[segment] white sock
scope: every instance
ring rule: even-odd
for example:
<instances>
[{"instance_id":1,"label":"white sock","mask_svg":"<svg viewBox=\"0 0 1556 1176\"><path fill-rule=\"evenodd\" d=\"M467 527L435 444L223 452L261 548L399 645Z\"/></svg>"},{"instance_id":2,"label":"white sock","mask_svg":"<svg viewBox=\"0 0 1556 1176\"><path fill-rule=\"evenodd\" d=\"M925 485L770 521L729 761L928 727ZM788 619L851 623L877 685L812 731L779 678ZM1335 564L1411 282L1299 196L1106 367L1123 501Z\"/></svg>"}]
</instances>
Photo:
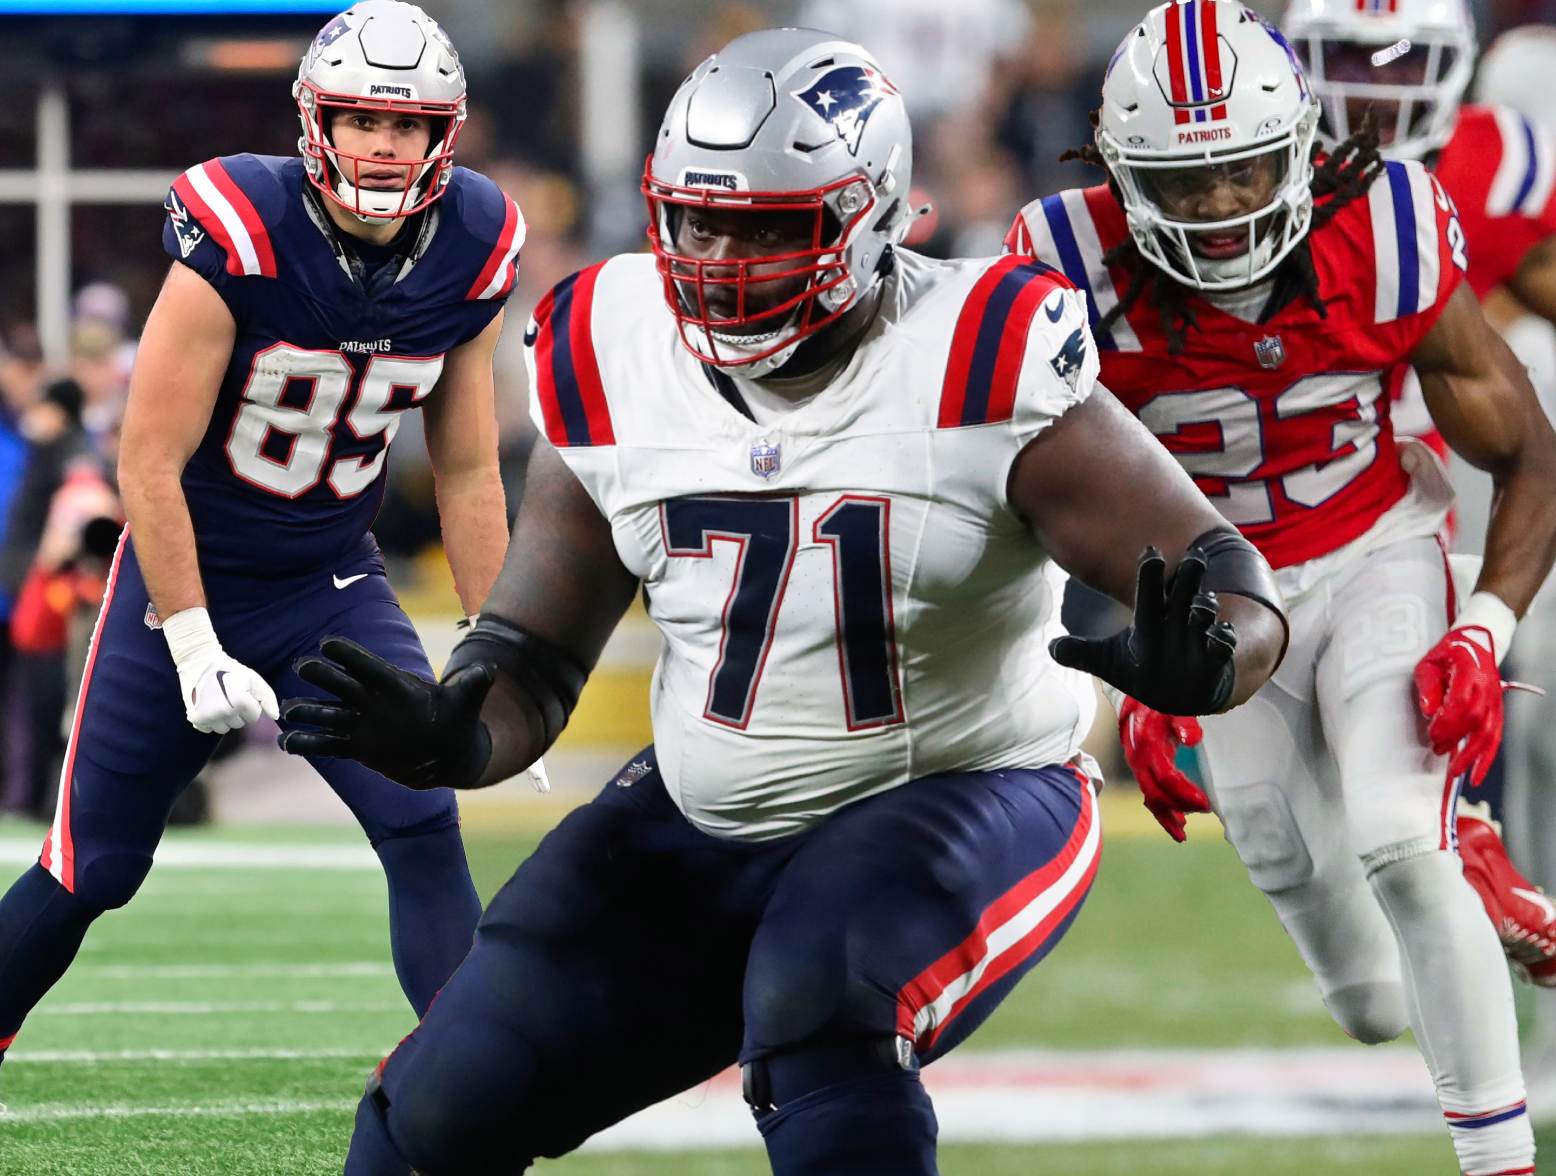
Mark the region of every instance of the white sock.
<instances>
[{"instance_id":1,"label":"white sock","mask_svg":"<svg viewBox=\"0 0 1556 1176\"><path fill-rule=\"evenodd\" d=\"M1526 1106L1511 983L1499 941L1476 894L1464 879L1460 860L1450 852L1432 851L1382 865L1369 879L1399 943L1412 1027L1432 1075L1462 1170L1468 1176L1534 1172L1534 1141Z\"/></svg>"}]
</instances>

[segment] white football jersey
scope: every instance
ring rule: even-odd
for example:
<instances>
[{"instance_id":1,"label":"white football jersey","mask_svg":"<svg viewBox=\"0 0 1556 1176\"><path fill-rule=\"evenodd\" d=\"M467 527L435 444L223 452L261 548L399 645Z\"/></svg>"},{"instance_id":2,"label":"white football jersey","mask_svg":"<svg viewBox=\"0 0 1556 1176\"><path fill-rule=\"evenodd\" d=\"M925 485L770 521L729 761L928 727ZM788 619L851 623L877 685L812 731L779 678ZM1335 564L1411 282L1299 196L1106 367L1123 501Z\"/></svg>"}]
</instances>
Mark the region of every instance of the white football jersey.
<instances>
[{"instance_id":1,"label":"white football jersey","mask_svg":"<svg viewBox=\"0 0 1556 1176\"><path fill-rule=\"evenodd\" d=\"M1074 758L1094 715L1090 679L1052 663L1045 645L1059 633L1058 600L1063 578L1006 499L1006 477L1020 448L1093 389L1098 364L1081 299L1063 279L1027 257L939 262L899 250L879 314L846 366L813 399L762 426L742 411L733 380L705 369L681 345L652 255L621 255L569 277L542 300L526 335L534 417L611 524L618 554L643 583L648 611L665 639L652 682L652 717L659 768L673 798L692 823L717 836L760 841L800 831L848 803L926 775L1037 766Z\"/></svg>"}]
</instances>

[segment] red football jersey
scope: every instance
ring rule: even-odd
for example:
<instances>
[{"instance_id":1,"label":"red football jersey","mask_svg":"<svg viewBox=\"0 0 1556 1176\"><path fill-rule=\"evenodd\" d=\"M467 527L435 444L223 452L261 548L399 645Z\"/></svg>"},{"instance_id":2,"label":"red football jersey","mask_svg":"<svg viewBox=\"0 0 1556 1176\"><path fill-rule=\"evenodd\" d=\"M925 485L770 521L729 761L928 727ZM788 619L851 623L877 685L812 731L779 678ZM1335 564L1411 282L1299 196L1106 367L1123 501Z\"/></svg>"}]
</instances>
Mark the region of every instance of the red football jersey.
<instances>
[{"instance_id":1,"label":"red football jersey","mask_svg":"<svg viewBox=\"0 0 1556 1176\"><path fill-rule=\"evenodd\" d=\"M1006 247L1057 265L1086 294L1101 359L1101 380L1174 454L1216 505L1278 568L1319 557L1360 536L1403 496L1408 484L1391 427L1386 382L1437 320L1466 266L1461 228L1442 189L1420 164L1390 162L1364 198L1353 200L1309 240L1326 314L1322 315L1305 299L1294 299L1263 324L1251 324L1218 309L1199 294L1187 295L1198 324L1187 328L1183 353L1171 356L1157 308L1144 297L1106 330L1098 324L1127 288L1128 273L1102 263L1103 255L1129 237L1124 213L1106 186L1064 192L1029 203L1013 225Z\"/></svg>"},{"instance_id":2,"label":"red football jersey","mask_svg":"<svg viewBox=\"0 0 1556 1176\"><path fill-rule=\"evenodd\" d=\"M1479 298L1511 277L1530 249L1556 232L1556 146L1546 132L1519 113L1504 107L1466 106L1461 109L1449 141L1442 150L1433 171L1457 207L1469 247L1468 281Z\"/></svg>"}]
</instances>

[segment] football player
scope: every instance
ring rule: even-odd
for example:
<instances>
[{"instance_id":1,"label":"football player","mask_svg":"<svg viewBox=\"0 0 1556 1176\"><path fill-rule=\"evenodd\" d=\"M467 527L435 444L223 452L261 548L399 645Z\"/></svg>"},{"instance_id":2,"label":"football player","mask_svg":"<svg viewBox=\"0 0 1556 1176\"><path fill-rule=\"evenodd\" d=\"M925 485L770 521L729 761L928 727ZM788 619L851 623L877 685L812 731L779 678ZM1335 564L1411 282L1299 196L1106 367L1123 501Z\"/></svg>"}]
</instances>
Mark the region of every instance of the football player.
<instances>
[{"instance_id":1,"label":"football player","mask_svg":"<svg viewBox=\"0 0 1556 1176\"><path fill-rule=\"evenodd\" d=\"M1102 355L1102 377L1271 562L1292 610L1292 650L1269 688L1235 713L1204 719L1202 760L1209 798L1172 766L1177 745L1199 741L1201 724L1127 697L1119 705L1125 753L1158 820L1181 840L1185 812L1214 806L1256 886L1265 892L1316 978L1326 1006L1348 1034L1367 1043L1393 1039L1410 1023L1429 1066L1465 1174L1534 1171L1510 982L1499 944L1455 851L1455 798L1463 776L1478 785L1501 739L1501 685L1497 662L1556 552L1556 441L1520 366L1485 320L1464 278L1465 238L1447 195L1421 164L1380 160L1375 139L1359 131L1316 164L1312 150L1320 112L1285 37L1236 0L1178 0L1154 9L1122 42L1105 76L1094 144L1080 154L1107 170L1107 183L1034 201L1016 219L1008 245L1059 265L1085 291ZM1437 537L1452 500L1443 469L1424 445L1395 441L1384 380L1405 361L1415 365L1433 415L1450 444L1498 484L1484 565L1472 596L1456 599Z\"/></svg>"},{"instance_id":2,"label":"football player","mask_svg":"<svg viewBox=\"0 0 1556 1176\"><path fill-rule=\"evenodd\" d=\"M383 493L386 452L406 409L423 407L444 535L460 599L472 613L498 575L507 527L497 462L492 357L524 230L518 207L490 181L451 163L466 108L463 70L445 34L420 8L393 0L365 0L330 21L308 47L293 91L302 125L301 157L228 156L197 164L173 183L162 238L173 262L141 338L124 421L120 477L129 524L119 542L80 688L54 819L38 860L0 900L0 1052L11 1043L26 1014L66 970L94 918L129 901L146 876L171 806L225 733L277 713L276 693L299 688L290 664L325 633L344 633L410 673L433 677L422 647L388 583L370 527ZM361 823L388 875L393 960L407 999L421 1012L467 950L480 908L467 868L451 790L411 793L352 761L316 759L315 766Z\"/></svg>"},{"instance_id":3,"label":"football player","mask_svg":"<svg viewBox=\"0 0 1556 1176\"><path fill-rule=\"evenodd\" d=\"M1510 297L1548 321L1556 321L1556 145L1547 129L1510 106L1460 104L1474 67L1476 41L1472 18L1462 0L1393 0L1383 5L1340 6L1321 0L1293 0L1282 24L1306 67L1321 106L1320 136L1337 142L1370 108L1386 157L1423 160L1456 206L1468 248L1467 284L1479 299ZM1468 877L1482 898L1518 971L1538 984L1556 987L1556 908L1509 861L1488 804L1460 802L1459 839ZM1423 437L1441 453L1446 453L1413 374L1401 380L1397 407L1402 431ZM1488 62L1487 78L1510 72Z\"/></svg>"},{"instance_id":4,"label":"football player","mask_svg":"<svg viewBox=\"0 0 1556 1176\"><path fill-rule=\"evenodd\" d=\"M738 1061L774 1173L935 1173L935 1117L915 1071L961 1043L1071 924L1090 885L1100 845L1091 766L1079 749L1093 712L1083 666L1177 714L1217 712L1251 695L1280 659L1285 626L1267 565L1096 380L1097 358L1081 297L1059 274L1026 258L936 262L898 247L911 221L911 137L902 97L863 48L811 30L783 29L742 36L696 69L671 102L645 173L652 253L617 256L566 279L538 306L527 337L538 429L509 559L474 628L435 687L340 639L300 670L338 702L287 702L289 750L357 758L412 786L478 787L536 759L561 729L607 636L639 590L665 641L652 688L655 743L552 832L490 905L470 955L419 1026L380 1068L360 1106L348 1173L507 1173L573 1149L593 1133ZM1111 639L1057 644L1056 564L1135 604L1134 625Z\"/></svg>"}]
</instances>

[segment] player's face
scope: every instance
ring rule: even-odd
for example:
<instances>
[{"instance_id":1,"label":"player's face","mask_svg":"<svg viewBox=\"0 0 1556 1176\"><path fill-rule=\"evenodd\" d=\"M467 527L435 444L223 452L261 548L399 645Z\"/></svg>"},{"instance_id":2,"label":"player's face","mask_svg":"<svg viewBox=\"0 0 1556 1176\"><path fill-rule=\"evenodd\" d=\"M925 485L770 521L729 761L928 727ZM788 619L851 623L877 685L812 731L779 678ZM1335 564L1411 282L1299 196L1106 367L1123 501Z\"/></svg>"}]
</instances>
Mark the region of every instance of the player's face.
<instances>
[{"instance_id":1,"label":"player's face","mask_svg":"<svg viewBox=\"0 0 1556 1176\"><path fill-rule=\"evenodd\" d=\"M1183 222L1210 222L1226 220L1255 212L1271 204L1282 178L1284 154L1273 152L1226 163L1163 169L1141 169L1138 174L1146 194L1171 219ZM1249 246L1247 229L1239 227L1220 232L1189 233L1190 245L1198 255L1214 260L1241 255Z\"/></svg>"},{"instance_id":2,"label":"player's face","mask_svg":"<svg viewBox=\"0 0 1556 1176\"><path fill-rule=\"evenodd\" d=\"M332 143L343 153L369 160L360 165L354 178L360 188L401 191L410 182L414 168L410 165L395 165L396 160L420 161L426 159L432 140L432 121L424 116L380 111L350 109L333 111L329 127Z\"/></svg>"},{"instance_id":3,"label":"player's face","mask_svg":"<svg viewBox=\"0 0 1556 1176\"><path fill-rule=\"evenodd\" d=\"M1403 41L1390 45L1364 44L1340 41L1326 41L1323 46L1325 79L1330 82L1353 85L1424 86L1430 46ZM1393 141L1398 133L1400 103L1397 99L1351 96L1345 99L1347 123L1353 130L1359 126L1370 108L1376 120L1381 144L1386 145ZM1441 52L1443 62L1449 61L1452 50L1444 48Z\"/></svg>"},{"instance_id":4,"label":"player's face","mask_svg":"<svg viewBox=\"0 0 1556 1176\"><path fill-rule=\"evenodd\" d=\"M721 320L749 319L801 295L812 279L810 272L794 272L802 263L790 259L762 262L761 258L779 258L812 248L816 222L814 212L746 211L697 207L680 209L674 244L679 254L706 263L730 262L726 265L712 264L702 266L702 289L709 319L716 324ZM782 316L777 315L752 322L729 322L729 334L758 335L780 328ZM697 313L698 289L690 281L679 287L690 311ZM741 303L741 287L732 280L739 277L739 262L747 262L743 307Z\"/></svg>"}]
</instances>

